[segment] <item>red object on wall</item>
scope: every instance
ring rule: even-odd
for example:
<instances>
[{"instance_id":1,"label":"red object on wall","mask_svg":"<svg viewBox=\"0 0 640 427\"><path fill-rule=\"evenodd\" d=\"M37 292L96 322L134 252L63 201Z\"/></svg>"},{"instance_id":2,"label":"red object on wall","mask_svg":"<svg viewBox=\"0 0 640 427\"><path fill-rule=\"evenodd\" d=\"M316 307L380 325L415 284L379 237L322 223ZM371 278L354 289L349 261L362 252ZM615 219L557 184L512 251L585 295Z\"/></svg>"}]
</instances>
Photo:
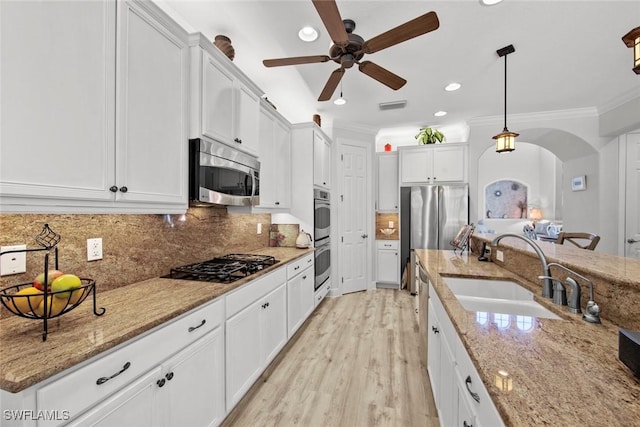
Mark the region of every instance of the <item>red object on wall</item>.
<instances>
[{"instance_id":1,"label":"red object on wall","mask_svg":"<svg viewBox=\"0 0 640 427\"><path fill-rule=\"evenodd\" d=\"M387 143L386 145L385 143L384 150L385 152L389 152L392 151L392 147L391 144Z\"/></svg>"}]
</instances>

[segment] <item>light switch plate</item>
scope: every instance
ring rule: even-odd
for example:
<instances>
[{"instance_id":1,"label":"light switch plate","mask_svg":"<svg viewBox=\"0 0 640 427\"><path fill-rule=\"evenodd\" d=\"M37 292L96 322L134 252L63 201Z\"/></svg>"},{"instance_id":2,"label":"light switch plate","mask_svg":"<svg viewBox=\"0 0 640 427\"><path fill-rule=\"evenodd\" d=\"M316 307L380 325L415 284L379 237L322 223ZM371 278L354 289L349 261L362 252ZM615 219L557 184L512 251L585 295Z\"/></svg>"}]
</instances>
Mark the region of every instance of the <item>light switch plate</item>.
<instances>
[{"instance_id":1,"label":"light switch plate","mask_svg":"<svg viewBox=\"0 0 640 427\"><path fill-rule=\"evenodd\" d=\"M496 253L496 259L501 262L504 262L504 256L503 251L499 250L497 250Z\"/></svg>"},{"instance_id":2,"label":"light switch plate","mask_svg":"<svg viewBox=\"0 0 640 427\"><path fill-rule=\"evenodd\" d=\"M87 240L87 261L101 260L103 258L102 245L102 238L92 238Z\"/></svg>"},{"instance_id":3,"label":"light switch plate","mask_svg":"<svg viewBox=\"0 0 640 427\"><path fill-rule=\"evenodd\" d=\"M5 254L0 257L0 276L12 275L26 272L26 252L15 252L13 253ZM0 252L3 252L17 250L22 250L26 249L26 245L13 245L11 246L4 246L0 247Z\"/></svg>"}]
</instances>

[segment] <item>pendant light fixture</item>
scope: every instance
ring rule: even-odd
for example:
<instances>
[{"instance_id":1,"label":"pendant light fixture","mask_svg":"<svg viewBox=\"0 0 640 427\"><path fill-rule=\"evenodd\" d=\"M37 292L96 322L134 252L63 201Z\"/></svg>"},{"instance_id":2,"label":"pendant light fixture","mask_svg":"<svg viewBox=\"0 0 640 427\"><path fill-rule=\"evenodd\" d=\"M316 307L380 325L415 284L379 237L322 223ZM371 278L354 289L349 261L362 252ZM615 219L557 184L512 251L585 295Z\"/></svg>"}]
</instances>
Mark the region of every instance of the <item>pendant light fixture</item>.
<instances>
[{"instance_id":1,"label":"pendant light fixture","mask_svg":"<svg viewBox=\"0 0 640 427\"><path fill-rule=\"evenodd\" d=\"M513 45L509 45L496 51L499 57L504 57L505 72L504 83L504 128L502 132L492 138L496 140L496 152L500 153L505 152L509 152L515 150L515 139L519 134L509 131L507 127L507 55L511 53L515 52Z\"/></svg>"},{"instance_id":2,"label":"pendant light fixture","mask_svg":"<svg viewBox=\"0 0 640 427\"><path fill-rule=\"evenodd\" d=\"M640 27L636 27L623 36L622 39L626 46L634 49L634 66L633 70L636 74L640 74Z\"/></svg>"}]
</instances>

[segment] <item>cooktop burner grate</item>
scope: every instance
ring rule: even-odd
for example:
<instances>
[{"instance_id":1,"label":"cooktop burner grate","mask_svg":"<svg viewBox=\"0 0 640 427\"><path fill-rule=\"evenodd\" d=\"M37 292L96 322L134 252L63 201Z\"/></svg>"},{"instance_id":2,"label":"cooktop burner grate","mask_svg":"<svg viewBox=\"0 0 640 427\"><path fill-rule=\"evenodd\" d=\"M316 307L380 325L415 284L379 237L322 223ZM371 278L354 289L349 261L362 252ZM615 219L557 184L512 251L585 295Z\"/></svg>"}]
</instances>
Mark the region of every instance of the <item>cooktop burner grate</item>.
<instances>
[{"instance_id":1,"label":"cooktop burner grate","mask_svg":"<svg viewBox=\"0 0 640 427\"><path fill-rule=\"evenodd\" d=\"M180 267L172 268L169 275L163 277L178 279L214 282L220 283L227 282L232 282L248 276L261 270L266 267L274 264L277 262L273 256L246 254L230 254L219 257L206 261L192 264Z\"/></svg>"}]
</instances>

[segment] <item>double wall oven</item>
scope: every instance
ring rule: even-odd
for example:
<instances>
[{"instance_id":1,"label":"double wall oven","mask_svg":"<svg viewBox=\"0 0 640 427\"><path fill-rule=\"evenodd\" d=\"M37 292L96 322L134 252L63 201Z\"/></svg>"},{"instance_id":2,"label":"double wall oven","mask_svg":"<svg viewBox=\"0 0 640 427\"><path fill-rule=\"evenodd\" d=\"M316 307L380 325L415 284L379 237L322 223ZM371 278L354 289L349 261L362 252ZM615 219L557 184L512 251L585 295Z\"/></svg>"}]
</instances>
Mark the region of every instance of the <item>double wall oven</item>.
<instances>
[{"instance_id":1,"label":"double wall oven","mask_svg":"<svg viewBox=\"0 0 640 427\"><path fill-rule=\"evenodd\" d=\"M314 238L316 251L315 252L315 290L319 289L330 277L330 261L331 257L330 236L330 195L328 191L320 189L314 189Z\"/></svg>"}]
</instances>

